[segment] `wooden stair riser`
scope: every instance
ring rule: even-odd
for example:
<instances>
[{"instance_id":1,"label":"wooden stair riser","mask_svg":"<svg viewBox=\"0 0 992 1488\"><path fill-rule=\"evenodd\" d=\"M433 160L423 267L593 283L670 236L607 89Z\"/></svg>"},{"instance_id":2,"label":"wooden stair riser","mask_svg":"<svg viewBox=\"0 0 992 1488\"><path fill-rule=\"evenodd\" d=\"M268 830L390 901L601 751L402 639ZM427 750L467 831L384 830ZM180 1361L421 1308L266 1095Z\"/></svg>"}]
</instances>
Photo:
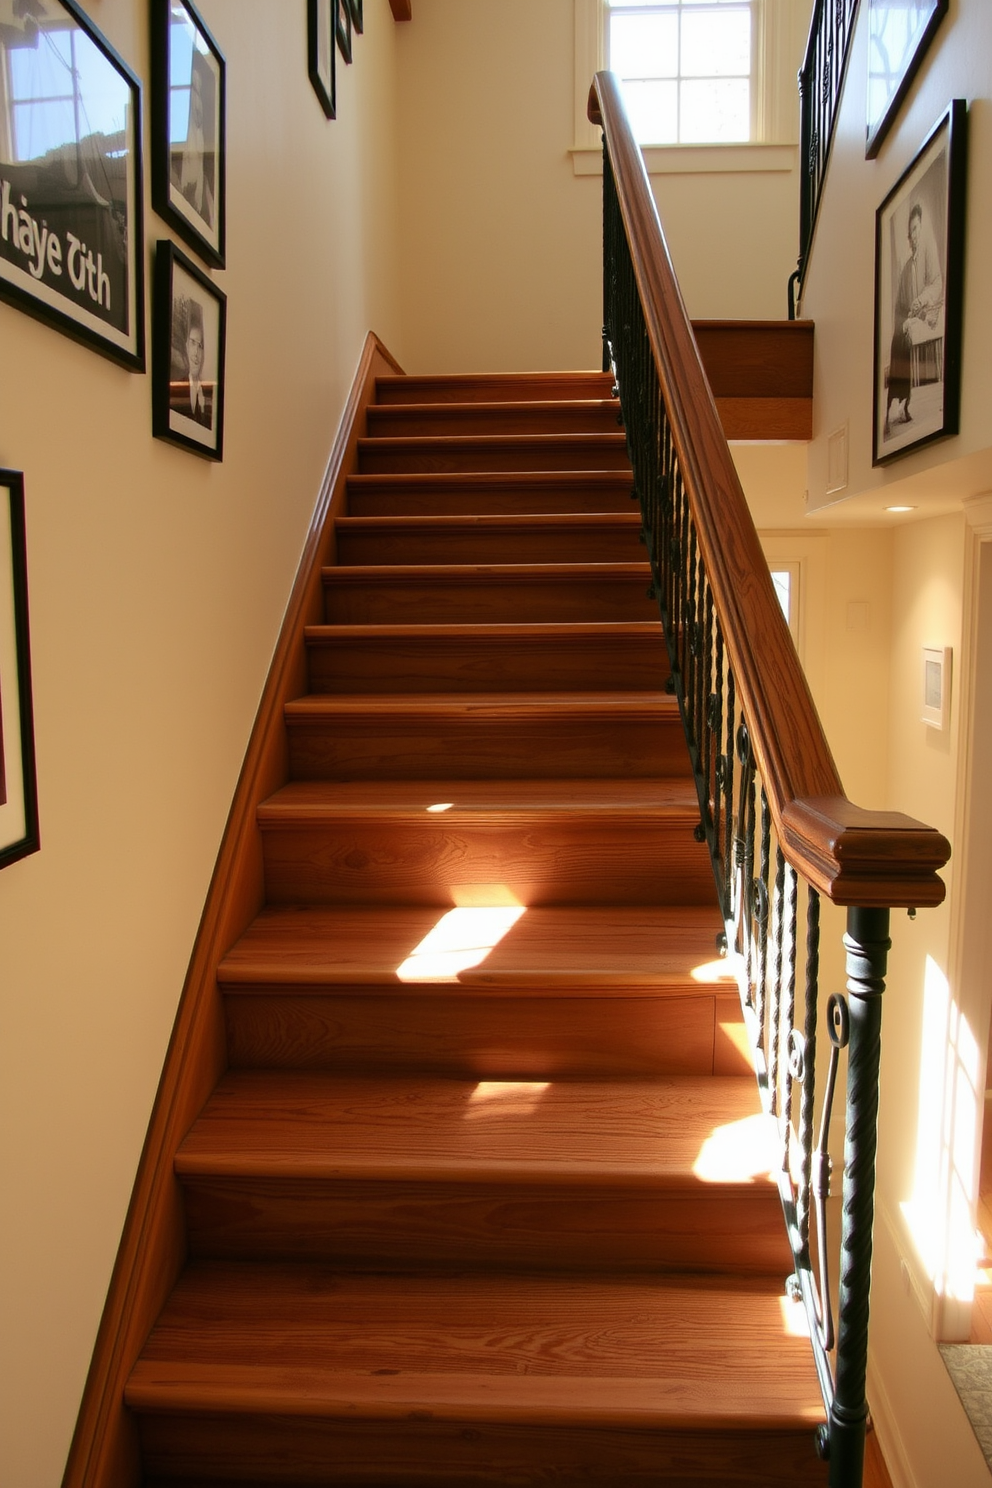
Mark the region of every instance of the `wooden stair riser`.
<instances>
[{"instance_id":1,"label":"wooden stair riser","mask_svg":"<svg viewBox=\"0 0 992 1488\"><path fill-rule=\"evenodd\" d=\"M424 517L392 518L344 518L336 523L337 560L341 565L364 565L574 563L638 562L644 558L639 514L634 510L602 518L598 513L586 521L557 522L542 515L529 519L492 519Z\"/></svg>"},{"instance_id":2,"label":"wooden stair riser","mask_svg":"<svg viewBox=\"0 0 992 1488\"><path fill-rule=\"evenodd\" d=\"M826 1469L814 1455L811 1430L703 1432L540 1426L523 1423L503 1424L463 1417L447 1422L426 1411L368 1421L350 1419L344 1407L332 1420L313 1414L284 1415L253 1403L232 1411L139 1411L143 1458L155 1474L155 1488L217 1488L218 1481L260 1488L496 1488L621 1488L808 1488L826 1488ZM203 1481L204 1468L217 1475Z\"/></svg>"},{"instance_id":3,"label":"wooden stair riser","mask_svg":"<svg viewBox=\"0 0 992 1488\"><path fill-rule=\"evenodd\" d=\"M653 905L659 903L705 906L712 902L712 873L706 848L694 840L692 817L658 822L598 821L592 813L586 819L447 824L441 818L386 822L342 820L337 824L279 827L267 822L263 834L266 891L269 904L354 905L436 905L521 903L529 906L581 904Z\"/></svg>"},{"instance_id":4,"label":"wooden stair riser","mask_svg":"<svg viewBox=\"0 0 992 1488\"><path fill-rule=\"evenodd\" d=\"M662 689L671 672L660 626L643 633L620 623L603 626L597 635L588 629L559 627L545 636L538 627L491 627L496 633L451 626L420 634L399 628L340 629L336 627L311 627L306 634L310 693L353 694L548 692L618 689L633 691Z\"/></svg>"},{"instance_id":5,"label":"wooden stair riser","mask_svg":"<svg viewBox=\"0 0 992 1488\"><path fill-rule=\"evenodd\" d=\"M563 709L559 717L516 715L484 722L456 714L436 719L370 714L366 717L287 716L291 779L364 779L615 778L645 778L678 774L687 750L678 723L663 717L621 718L615 725Z\"/></svg>"},{"instance_id":6,"label":"wooden stair riser","mask_svg":"<svg viewBox=\"0 0 992 1488\"><path fill-rule=\"evenodd\" d=\"M491 403L476 402L467 404L383 405L368 410L367 432L370 438L572 434L615 433L622 427L618 402L610 399L571 402L555 401L522 403L503 400Z\"/></svg>"},{"instance_id":7,"label":"wooden stair riser","mask_svg":"<svg viewBox=\"0 0 992 1488\"><path fill-rule=\"evenodd\" d=\"M376 401L377 405L450 404L539 401L598 400L613 398L613 377L608 373L580 372L579 373L481 374L470 376L447 376L443 375L383 377L376 380Z\"/></svg>"},{"instance_id":8,"label":"wooden stair riser","mask_svg":"<svg viewBox=\"0 0 992 1488\"><path fill-rule=\"evenodd\" d=\"M401 568L328 570L325 579L325 620L332 624L482 624L657 621L657 602L649 596L650 574L646 564L641 572L598 577L590 566L573 575L568 569L531 579L517 568L504 572L483 569L470 573L459 567L446 576L442 566L423 572Z\"/></svg>"},{"instance_id":9,"label":"wooden stair riser","mask_svg":"<svg viewBox=\"0 0 992 1488\"><path fill-rule=\"evenodd\" d=\"M739 1185L698 1183L679 1189L590 1181L580 1184L438 1181L281 1179L264 1175L188 1175L181 1170L190 1252L201 1259L309 1261L405 1271L410 1266L517 1269L528 1271L665 1270L779 1276L783 1261L781 1209L776 1188L768 1182Z\"/></svg>"},{"instance_id":10,"label":"wooden stair riser","mask_svg":"<svg viewBox=\"0 0 992 1488\"><path fill-rule=\"evenodd\" d=\"M497 475L485 472L473 474L432 474L355 475L348 479L348 514L359 517L504 515L627 513L638 508L632 497L633 481L630 472L556 473Z\"/></svg>"},{"instance_id":11,"label":"wooden stair riser","mask_svg":"<svg viewBox=\"0 0 992 1488\"><path fill-rule=\"evenodd\" d=\"M362 474L525 471L623 471L629 475L630 469L624 433L616 432L607 434L554 435L458 436L359 440L358 469Z\"/></svg>"},{"instance_id":12,"label":"wooden stair riser","mask_svg":"<svg viewBox=\"0 0 992 1488\"><path fill-rule=\"evenodd\" d=\"M641 1078L670 1074L749 1074L739 1010L720 997L690 988L656 995L625 995L613 988L577 997L548 990L502 988L499 997L474 993L470 985L408 988L401 995L386 986L338 987L324 991L279 987L223 988L228 1057L230 1068L311 1069L350 1075L430 1075L464 1079L513 1080Z\"/></svg>"}]
</instances>

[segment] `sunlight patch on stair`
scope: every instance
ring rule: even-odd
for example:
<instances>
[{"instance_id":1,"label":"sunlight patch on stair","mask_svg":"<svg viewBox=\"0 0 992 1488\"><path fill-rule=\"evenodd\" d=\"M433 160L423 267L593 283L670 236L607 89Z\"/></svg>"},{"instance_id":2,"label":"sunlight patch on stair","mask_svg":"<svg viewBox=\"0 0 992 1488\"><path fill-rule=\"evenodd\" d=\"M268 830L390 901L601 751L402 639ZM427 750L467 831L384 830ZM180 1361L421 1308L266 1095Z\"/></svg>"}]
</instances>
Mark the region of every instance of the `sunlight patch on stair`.
<instances>
[{"instance_id":1,"label":"sunlight patch on stair","mask_svg":"<svg viewBox=\"0 0 992 1488\"><path fill-rule=\"evenodd\" d=\"M460 907L445 912L427 934L396 969L398 979L404 982L456 980L460 972L481 964L525 912L525 906L504 903L495 905Z\"/></svg>"},{"instance_id":2,"label":"sunlight patch on stair","mask_svg":"<svg viewBox=\"0 0 992 1488\"><path fill-rule=\"evenodd\" d=\"M722 1183L747 1182L771 1176L777 1162L777 1144L774 1120L763 1114L756 1114L716 1128L704 1142L693 1168L694 1174L704 1182Z\"/></svg>"},{"instance_id":3,"label":"sunlight patch on stair","mask_svg":"<svg viewBox=\"0 0 992 1488\"><path fill-rule=\"evenodd\" d=\"M783 1325L783 1330L787 1336L810 1339L809 1323L804 1303L801 1299L793 1300L787 1295L783 1295L778 1299Z\"/></svg>"},{"instance_id":4,"label":"sunlight patch on stair","mask_svg":"<svg viewBox=\"0 0 992 1488\"><path fill-rule=\"evenodd\" d=\"M724 957L693 967L690 974L693 980L699 983L708 985L717 984L737 985L736 967L734 960L728 957Z\"/></svg>"},{"instance_id":5,"label":"sunlight patch on stair","mask_svg":"<svg viewBox=\"0 0 992 1488\"><path fill-rule=\"evenodd\" d=\"M466 1120L492 1115L505 1116L529 1115L535 1110L544 1094L550 1087L550 1082L484 1081L477 1085L469 1098L469 1109L466 1113Z\"/></svg>"},{"instance_id":6,"label":"sunlight patch on stair","mask_svg":"<svg viewBox=\"0 0 992 1488\"><path fill-rule=\"evenodd\" d=\"M441 814L454 808L454 802L445 802L432 804L426 807L426 813Z\"/></svg>"}]
</instances>

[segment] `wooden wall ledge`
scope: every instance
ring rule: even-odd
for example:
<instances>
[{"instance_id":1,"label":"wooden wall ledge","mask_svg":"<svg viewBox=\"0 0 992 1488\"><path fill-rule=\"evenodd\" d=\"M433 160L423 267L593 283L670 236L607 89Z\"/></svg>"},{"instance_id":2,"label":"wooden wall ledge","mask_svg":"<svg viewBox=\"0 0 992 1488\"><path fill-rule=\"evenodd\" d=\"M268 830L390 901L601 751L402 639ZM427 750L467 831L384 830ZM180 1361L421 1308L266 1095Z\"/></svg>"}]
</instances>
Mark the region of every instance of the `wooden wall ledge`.
<instances>
[{"instance_id":1,"label":"wooden wall ledge","mask_svg":"<svg viewBox=\"0 0 992 1488\"><path fill-rule=\"evenodd\" d=\"M691 324L727 440L810 440L812 436L813 344L814 324L810 321L768 321L696 320Z\"/></svg>"},{"instance_id":2,"label":"wooden wall ledge","mask_svg":"<svg viewBox=\"0 0 992 1488\"><path fill-rule=\"evenodd\" d=\"M389 0L391 10L395 21L400 22L412 20L412 0Z\"/></svg>"}]
</instances>

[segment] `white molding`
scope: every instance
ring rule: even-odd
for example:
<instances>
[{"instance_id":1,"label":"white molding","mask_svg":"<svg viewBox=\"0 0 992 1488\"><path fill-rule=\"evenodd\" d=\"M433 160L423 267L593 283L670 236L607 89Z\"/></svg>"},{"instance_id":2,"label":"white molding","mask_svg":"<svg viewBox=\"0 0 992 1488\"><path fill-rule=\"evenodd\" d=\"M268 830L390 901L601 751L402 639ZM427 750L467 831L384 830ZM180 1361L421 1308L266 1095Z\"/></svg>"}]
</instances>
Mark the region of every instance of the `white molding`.
<instances>
[{"instance_id":1,"label":"white molding","mask_svg":"<svg viewBox=\"0 0 992 1488\"><path fill-rule=\"evenodd\" d=\"M985 492L967 499L963 503L963 510L968 527L983 541L992 539L992 492Z\"/></svg>"},{"instance_id":2,"label":"white molding","mask_svg":"<svg viewBox=\"0 0 992 1488\"><path fill-rule=\"evenodd\" d=\"M574 84L574 105L573 142L576 150L593 152L601 160L600 129L587 118L588 94L595 74L604 69L604 13L603 0L573 0ZM588 170L575 174L595 174Z\"/></svg>"},{"instance_id":3,"label":"white molding","mask_svg":"<svg viewBox=\"0 0 992 1488\"><path fill-rule=\"evenodd\" d=\"M875 1369L870 1356L868 1366L867 1389L870 1412L892 1483L892 1488L921 1488L913 1471L895 1418L895 1414L879 1373Z\"/></svg>"},{"instance_id":4,"label":"white molding","mask_svg":"<svg viewBox=\"0 0 992 1488\"><path fill-rule=\"evenodd\" d=\"M735 144L643 147L642 151L649 176L719 173L723 174L785 172L793 171L797 167L798 145L741 143ZM574 174L578 176L602 175L602 148L598 143L595 147L579 146L570 150Z\"/></svg>"}]
</instances>

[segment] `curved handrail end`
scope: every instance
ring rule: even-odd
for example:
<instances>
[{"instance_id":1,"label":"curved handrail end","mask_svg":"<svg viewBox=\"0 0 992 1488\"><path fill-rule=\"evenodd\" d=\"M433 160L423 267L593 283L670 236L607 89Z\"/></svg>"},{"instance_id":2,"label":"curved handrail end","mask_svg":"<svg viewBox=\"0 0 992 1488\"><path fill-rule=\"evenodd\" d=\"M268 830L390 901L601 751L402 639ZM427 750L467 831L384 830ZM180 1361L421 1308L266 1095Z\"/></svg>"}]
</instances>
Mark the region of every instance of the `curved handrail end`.
<instances>
[{"instance_id":1,"label":"curved handrail end","mask_svg":"<svg viewBox=\"0 0 992 1488\"><path fill-rule=\"evenodd\" d=\"M902 813L866 811L841 796L824 796L792 801L782 811L783 849L791 848L813 885L834 903L847 906L923 908L942 903L947 890L937 871L948 862L952 848L942 833Z\"/></svg>"}]
</instances>

